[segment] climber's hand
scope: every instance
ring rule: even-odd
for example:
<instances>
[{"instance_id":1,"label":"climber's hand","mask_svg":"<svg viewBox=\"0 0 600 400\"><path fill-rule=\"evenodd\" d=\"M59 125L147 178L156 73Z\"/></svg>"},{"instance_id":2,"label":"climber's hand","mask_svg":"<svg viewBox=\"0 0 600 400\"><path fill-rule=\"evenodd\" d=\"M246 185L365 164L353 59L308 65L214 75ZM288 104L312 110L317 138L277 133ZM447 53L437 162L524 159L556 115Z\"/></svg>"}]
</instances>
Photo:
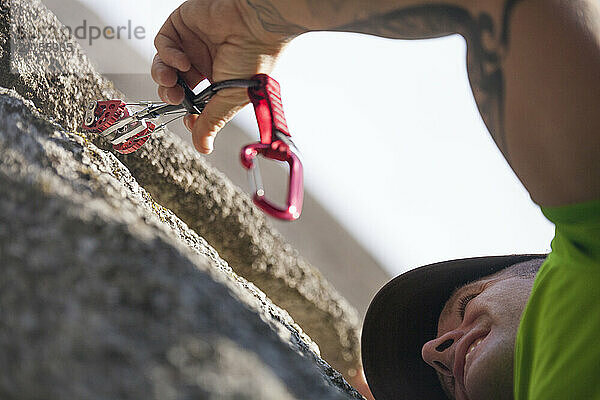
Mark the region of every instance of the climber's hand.
<instances>
[{"instance_id":1,"label":"climber's hand","mask_svg":"<svg viewBox=\"0 0 600 400\"><path fill-rule=\"evenodd\" d=\"M177 71L181 71L189 85L193 87L206 77L212 82L238 78L247 79L258 73L269 73L283 48L298 32L276 33L266 31L263 26L256 11L250 6L250 2L235 0L188 0L172 13L155 38L156 55L151 70L153 79L159 84L159 95L163 101L172 104L180 104L184 97L182 88L177 83ZM201 115L187 115L184 120L186 127L192 132L194 145L198 151L208 154L212 151L214 138L218 132L248 101L246 89L227 89L219 92L209 103Z\"/></svg>"}]
</instances>

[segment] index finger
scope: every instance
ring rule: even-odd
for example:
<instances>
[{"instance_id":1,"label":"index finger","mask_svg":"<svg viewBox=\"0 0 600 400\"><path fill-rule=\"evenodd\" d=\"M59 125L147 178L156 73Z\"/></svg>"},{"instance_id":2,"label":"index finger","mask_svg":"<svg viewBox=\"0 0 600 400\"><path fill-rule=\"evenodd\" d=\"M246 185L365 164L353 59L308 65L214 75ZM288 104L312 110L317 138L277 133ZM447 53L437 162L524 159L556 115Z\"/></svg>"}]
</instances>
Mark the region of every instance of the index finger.
<instances>
[{"instance_id":1,"label":"index finger","mask_svg":"<svg viewBox=\"0 0 600 400\"><path fill-rule=\"evenodd\" d=\"M194 89L196 85L205 79L205 75L201 74L193 65L187 72L178 73L176 69L169 66L164 63L157 53L154 58L151 70L151 75L154 81L161 86L167 88L171 88L176 86L178 78L178 76L182 76L191 88Z\"/></svg>"},{"instance_id":2,"label":"index finger","mask_svg":"<svg viewBox=\"0 0 600 400\"><path fill-rule=\"evenodd\" d=\"M158 54L165 65L175 68L183 72L188 71L191 67L191 62L183 50L179 38L177 30L173 24L172 20L179 11L178 7L165 22L159 31L154 41L155 48L157 49Z\"/></svg>"},{"instance_id":3,"label":"index finger","mask_svg":"<svg viewBox=\"0 0 600 400\"><path fill-rule=\"evenodd\" d=\"M156 54L153 61L151 69L151 75L154 81L161 86L168 87L174 87L177 82L177 73L176 69L165 64L162 60L158 54Z\"/></svg>"}]
</instances>

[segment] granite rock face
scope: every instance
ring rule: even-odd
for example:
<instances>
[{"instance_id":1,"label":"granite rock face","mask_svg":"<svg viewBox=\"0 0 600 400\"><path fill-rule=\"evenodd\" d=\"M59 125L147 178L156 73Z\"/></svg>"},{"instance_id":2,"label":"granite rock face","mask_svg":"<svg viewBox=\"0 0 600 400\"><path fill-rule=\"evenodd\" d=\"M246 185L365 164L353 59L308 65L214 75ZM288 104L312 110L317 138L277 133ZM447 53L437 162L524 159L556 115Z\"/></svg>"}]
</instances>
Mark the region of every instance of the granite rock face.
<instances>
[{"instance_id":1,"label":"granite rock face","mask_svg":"<svg viewBox=\"0 0 600 400\"><path fill-rule=\"evenodd\" d=\"M318 354L318 347L304 334L287 313L271 303L259 289L235 273L205 241L168 210L156 203L118 159L77 135L47 120L15 92L0 88L0 298L0 396L4 399L171 399L194 398L219 399L337 399L362 398Z\"/></svg>"},{"instance_id":2,"label":"granite rock face","mask_svg":"<svg viewBox=\"0 0 600 400\"><path fill-rule=\"evenodd\" d=\"M251 200L225 177L203 160L201 155L185 145L176 137L167 132L159 137L154 137L137 153L127 156L117 155L139 184L162 206L172 211L194 231L209 242L236 272L259 287L276 304L285 309L320 346L323 357L338 370L352 375L359 361L359 322L356 312L328 283L317 270L306 262L268 223L264 215L252 204ZM12 31L11 16L19 26L18 34L25 38L42 38L46 42L60 42L65 40L60 23L38 0L0 0L0 86L13 89L36 106L45 117L59 124L67 131L75 132L82 121L84 106L90 100L124 97L108 81L95 72L88 60L75 43L74 51L36 54L36 63L9 50ZM104 149L109 147L96 138L88 138ZM63 73L48 74L50 68Z\"/></svg>"}]
</instances>

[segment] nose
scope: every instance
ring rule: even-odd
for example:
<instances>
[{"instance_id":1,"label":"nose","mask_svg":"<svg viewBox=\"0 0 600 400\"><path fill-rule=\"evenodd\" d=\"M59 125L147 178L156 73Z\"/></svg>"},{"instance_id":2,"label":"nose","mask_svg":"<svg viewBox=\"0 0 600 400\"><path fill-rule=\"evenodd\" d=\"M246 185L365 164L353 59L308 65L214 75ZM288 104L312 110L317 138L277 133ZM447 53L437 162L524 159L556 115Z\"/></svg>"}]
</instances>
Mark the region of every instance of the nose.
<instances>
[{"instance_id":1,"label":"nose","mask_svg":"<svg viewBox=\"0 0 600 400\"><path fill-rule=\"evenodd\" d=\"M424 344L422 348L422 359L442 375L451 376L453 375L453 371L455 348L456 342L460 339L461 335L460 331L454 330L443 335Z\"/></svg>"}]
</instances>

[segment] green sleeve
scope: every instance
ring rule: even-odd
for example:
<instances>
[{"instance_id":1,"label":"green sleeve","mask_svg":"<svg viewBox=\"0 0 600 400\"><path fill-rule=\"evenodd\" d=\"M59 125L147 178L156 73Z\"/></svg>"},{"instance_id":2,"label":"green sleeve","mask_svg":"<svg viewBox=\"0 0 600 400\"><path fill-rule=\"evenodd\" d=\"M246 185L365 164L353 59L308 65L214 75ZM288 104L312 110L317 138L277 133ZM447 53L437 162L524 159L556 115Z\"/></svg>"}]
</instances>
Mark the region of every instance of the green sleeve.
<instances>
[{"instance_id":1,"label":"green sleeve","mask_svg":"<svg viewBox=\"0 0 600 400\"><path fill-rule=\"evenodd\" d=\"M555 208L542 208L544 215L555 224L556 230L552 245L552 251L538 273L529 300L522 317L517 337L515 352L514 386L516 400L580 399L585 400L600 399L600 201L585 203Z\"/></svg>"}]
</instances>

